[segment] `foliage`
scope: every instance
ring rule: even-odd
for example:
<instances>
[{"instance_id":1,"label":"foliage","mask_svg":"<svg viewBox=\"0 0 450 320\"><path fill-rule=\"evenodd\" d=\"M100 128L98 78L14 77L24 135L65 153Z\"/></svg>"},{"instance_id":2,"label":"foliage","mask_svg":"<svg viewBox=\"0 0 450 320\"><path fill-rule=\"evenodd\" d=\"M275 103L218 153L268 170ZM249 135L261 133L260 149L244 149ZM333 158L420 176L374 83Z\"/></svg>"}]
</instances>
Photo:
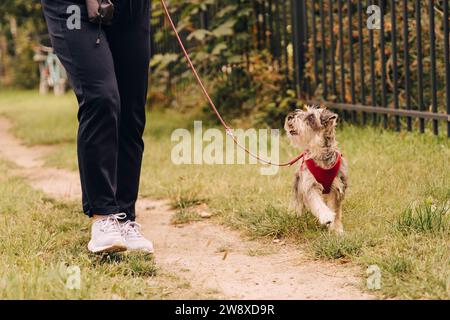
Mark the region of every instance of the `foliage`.
<instances>
[{"instance_id":1,"label":"foliage","mask_svg":"<svg viewBox=\"0 0 450 320\"><path fill-rule=\"evenodd\" d=\"M194 1L182 2L172 1L168 4L172 9L180 33L184 41L188 46L195 64L213 87L212 94L213 99L228 118L238 118L242 116L252 118L252 122L269 124L278 123L282 113L291 105L295 105L292 92L288 92L287 84L273 58L268 50L257 51L255 46L253 29L254 25L252 2L231 0L223 1L219 4L212 1ZM155 5L153 24L157 28L154 39L161 54L155 56L152 63L155 67L153 78L164 82L171 98L178 93L173 90L180 90L180 84L192 79L179 50L171 48L167 51L164 45L168 39L174 40L170 29L163 27L161 23L164 19L162 11L158 11L159 5ZM171 83L167 85L168 78ZM170 64L165 63L170 60Z\"/></svg>"},{"instance_id":2,"label":"foliage","mask_svg":"<svg viewBox=\"0 0 450 320\"><path fill-rule=\"evenodd\" d=\"M237 0L213 1L170 1L169 5L183 39L192 55L194 62L203 76L210 82L215 100L227 118L247 117L248 123L279 124L287 111L296 104L297 91L294 78L293 33L291 1L268 1L264 0L244 1ZM430 110L432 100L431 69L430 12L426 1L421 1L421 19L423 66L423 90L419 93L418 76L417 27L414 2L407 1L408 23L406 37L404 31L403 5L399 1L393 9L390 2L385 2L384 15L385 29L383 34L380 30L370 31L366 26L366 6L362 5L362 38L358 35L359 21L357 2L306 1L308 36L306 43L302 98L325 99L334 102L351 102L353 90L355 103L383 105L382 92L386 89L388 107L394 108L394 96L398 96L399 108L405 108L408 102L406 95L406 63L410 71L409 81L411 98L410 109L420 109L418 96L423 93L424 99L423 109ZM192 83L192 76L188 71L169 27L165 24L159 4L155 3L156 16L153 22L158 31L155 37L155 50L161 54L179 55L169 69L171 84L165 88L172 92L170 96L183 95L185 90L193 90L185 83ZM436 2L433 8L435 15L437 90L438 108L441 112L445 110L445 83L443 17L442 2ZM382 53L386 60L386 82L384 88L382 80ZM275 21L274 12L283 10L276 6L284 6L285 16L281 17L282 21ZM338 3L342 4L342 38L340 32ZM394 69L396 63L398 72L397 95L394 86ZM373 36L374 59L370 58L370 32ZM393 47L394 30L396 31L397 53L395 57ZM323 19L324 27L322 31L320 8L322 4L324 12ZM343 71L345 88L341 88L341 71ZM385 41L385 51L381 52L381 39ZM331 76L334 64L336 78L334 82ZM328 76L325 82L321 77L324 70ZM371 77L371 61L374 67L374 78ZM374 94L372 99L371 84L374 79ZM406 43L409 48L407 53L403 47ZM324 87L329 90L325 98ZM395 29L392 19L395 12ZM353 69L354 84L350 75ZM333 35L334 47L330 44ZM341 47L343 55L341 63ZM167 78L158 77L163 81Z\"/></svg>"},{"instance_id":3,"label":"foliage","mask_svg":"<svg viewBox=\"0 0 450 320\"><path fill-rule=\"evenodd\" d=\"M42 15L40 1L36 0L3 0L0 4L0 85L12 85L25 88L32 88L37 86L38 82L38 66L33 60L34 53L33 48L36 44L47 38L45 28L45 22Z\"/></svg>"}]
</instances>

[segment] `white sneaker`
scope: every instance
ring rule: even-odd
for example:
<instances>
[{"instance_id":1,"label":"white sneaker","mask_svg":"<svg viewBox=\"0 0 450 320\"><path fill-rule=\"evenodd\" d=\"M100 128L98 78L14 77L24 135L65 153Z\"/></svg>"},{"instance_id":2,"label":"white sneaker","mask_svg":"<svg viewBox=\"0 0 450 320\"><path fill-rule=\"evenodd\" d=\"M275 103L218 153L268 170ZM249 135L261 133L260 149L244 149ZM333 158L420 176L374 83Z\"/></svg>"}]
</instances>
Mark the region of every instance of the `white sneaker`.
<instances>
[{"instance_id":1,"label":"white sneaker","mask_svg":"<svg viewBox=\"0 0 450 320\"><path fill-rule=\"evenodd\" d=\"M127 247L125 240L122 236L120 222L117 220L126 218L126 214L113 214L104 217L104 218L97 220L92 224L91 239L88 245L88 249L93 253L112 253L126 251Z\"/></svg>"},{"instance_id":2,"label":"white sneaker","mask_svg":"<svg viewBox=\"0 0 450 320\"><path fill-rule=\"evenodd\" d=\"M128 251L141 251L147 253L153 253L154 251L152 242L148 240L142 235L140 231L141 227L137 222L127 221L121 225L122 235L125 240Z\"/></svg>"}]
</instances>

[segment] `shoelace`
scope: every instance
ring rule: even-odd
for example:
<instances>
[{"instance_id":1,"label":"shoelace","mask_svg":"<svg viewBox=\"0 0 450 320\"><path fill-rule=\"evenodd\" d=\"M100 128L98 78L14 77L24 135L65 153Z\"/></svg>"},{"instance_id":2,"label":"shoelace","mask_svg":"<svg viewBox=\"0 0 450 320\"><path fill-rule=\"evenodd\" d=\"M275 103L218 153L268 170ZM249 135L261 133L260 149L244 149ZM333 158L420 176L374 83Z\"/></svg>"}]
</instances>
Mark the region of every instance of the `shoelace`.
<instances>
[{"instance_id":1,"label":"shoelace","mask_svg":"<svg viewBox=\"0 0 450 320\"><path fill-rule=\"evenodd\" d=\"M132 238L137 239L142 238L142 234L140 233L141 225L135 222L130 221L126 221L122 226L122 234L128 238Z\"/></svg>"},{"instance_id":2,"label":"shoelace","mask_svg":"<svg viewBox=\"0 0 450 320\"><path fill-rule=\"evenodd\" d=\"M115 231L120 232L121 228L120 227L119 220L123 220L127 217L125 213L120 213L116 214L110 215L108 217L98 221L96 223L100 224L100 227L101 231L106 233L113 232Z\"/></svg>"}]
</instances>

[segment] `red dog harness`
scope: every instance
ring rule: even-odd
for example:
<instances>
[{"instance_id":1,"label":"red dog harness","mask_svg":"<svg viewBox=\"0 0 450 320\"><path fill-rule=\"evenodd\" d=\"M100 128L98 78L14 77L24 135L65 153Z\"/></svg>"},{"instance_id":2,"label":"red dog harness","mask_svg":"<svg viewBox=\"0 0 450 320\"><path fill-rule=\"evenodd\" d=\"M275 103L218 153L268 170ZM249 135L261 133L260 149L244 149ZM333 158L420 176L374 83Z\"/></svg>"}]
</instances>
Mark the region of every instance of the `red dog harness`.
<instances>
[{"instance_id":1,"label":"red dog harness","mask_svg":"<svg viewBox=\"0 0 450 320\"><path fill-rule=\"evenodd\" d=\"M309 159L304 161L304 163L316 180L316 181L322 185L324 189L322 194L329 194L331 191L331 187L335 178L336 178L340 169L342 161L342 155L338 152L336 161L333 167L328 169L324 169L316 164L313 159ZM302 163L301 169L302 171L305 169Z\"/></svg>"}]
</instances>

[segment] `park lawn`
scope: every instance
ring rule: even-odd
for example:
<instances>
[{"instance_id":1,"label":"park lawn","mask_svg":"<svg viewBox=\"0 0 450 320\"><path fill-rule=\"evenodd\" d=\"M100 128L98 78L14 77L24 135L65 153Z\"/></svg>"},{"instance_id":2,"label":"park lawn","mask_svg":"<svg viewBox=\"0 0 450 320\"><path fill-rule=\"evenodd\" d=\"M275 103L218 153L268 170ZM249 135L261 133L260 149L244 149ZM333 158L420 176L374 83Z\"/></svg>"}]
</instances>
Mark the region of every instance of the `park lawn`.
<instances>
[{"instance_id":1,"label":"park lawn","mask_svg":"<svg viewBox=\"0 0 450 320\"><path fill-rule=\"evenodd\" d=\"M90 233L90 222L82 213L78 203L55 200L32 188L20 177L15 174L17 168L12 164L0 159L0 253L0 300L9 299L143 299L191 298L207 297L210 293L191 292L189 283L175 275L160 270L156 265L153 258L147 254L131 253L103 256L90 254L86 248ZM49 155L49 164L76 169L76 163L73 162L76 124L73 118L76 114L75 99L69 95L57 98L50 96L43 98L32 92L11 91L0 93L0 115L7 116L15 121L14 133L28 144L57 144L56 154ZM81 290L71 290L67 287L73 266L80 268ZM56 130L41 130L52 127Z\"/></svg>"},{"instance_id":2,"label":"park lawn","mask_svg":"<svg viewBox=\"0 0 450 320\"><path fill-rule=\"evenodd\" d=\"M349 160L350 174L350 189L344 205L344 223L347 234L343 237L332 236L318 226L310 214L298 218L292 211L290 187L295 168L283 169L275 176L260 176L259 166L251 165L209 166L173 165L170 159L172 144L169 137L175 128L192 128L196 113L179 114L172 110L155 110L148 115L148 127L145 134L146 149L143 168L141 196L170 199L178 211L177 218L182 220L197 219L189 208L200 203L207 203L218 221L239 229L247 236L264 240L284 239L307 249L314 258L356 263L361 266L362 274L369 265L379 265L382 273L382 287L378 293L381 298L427 298L450 299L450 215L448 206L450 197L450 142L447 138L411 133L400 133L346 125L339 128L338 139L344 154ZM28 144L56 144L60 147L48 160L48 165L76 169L75 145L76 137L76 101L71 94L61 97L41 97L33 92L9 91L0 95L0 113L11 118L15 122L14 133ZM287 159L297 153L283 140L282 158Z\"/></svg>"},{"instance_id":3,"label":"park lawn","mask_svg":"<svg viewBox=\"0 0 450 320\"><path fill-rule=\"evenodd\" d=\"M120 255L100 257L89 253L86 249L86 244L89 238L89 221L80 213L78 204L56 201L33 189L20 178L12 174L13 165L0 161L0 249L2 253L0 261L0 299L152 299L164 298L165 288L150 285L151 281L158 271L152 259L141 254ZM66 286L70 272L67 268L80 267L81 290L69 290Z\"/></svg>"}]
</instances>

